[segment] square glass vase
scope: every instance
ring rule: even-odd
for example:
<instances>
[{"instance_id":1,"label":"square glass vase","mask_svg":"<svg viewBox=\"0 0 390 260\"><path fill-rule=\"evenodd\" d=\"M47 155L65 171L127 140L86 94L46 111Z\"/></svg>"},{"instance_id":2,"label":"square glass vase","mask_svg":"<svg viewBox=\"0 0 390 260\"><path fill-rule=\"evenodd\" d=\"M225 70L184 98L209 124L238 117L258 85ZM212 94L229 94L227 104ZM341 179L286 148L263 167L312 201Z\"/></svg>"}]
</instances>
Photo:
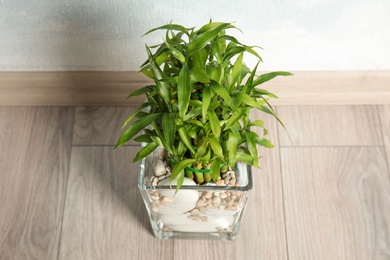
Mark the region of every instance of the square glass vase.
<instances>
[{"instance_id":1,"label":"square glass vase","mask_svg":"<svg viewBox=\"0 0 390 260\"><path fill-rule=\"evenodd\" d=\"M172 182L169 186L169 164L167 173L156 177L156 164L164 163L161 155L164 153L163 148L158 148L151 154L142 160L138 179L138 186L148 213L152 229L155 236L160 239L205 239L228 240L236 240L244 214L249 192L253 185L252 178L251 167L243 163L237 162L236 167L229 173L235 175L234 185L232 183L219 185L211 184L196 185L192 180L186 178L182 186L175 195L176 186ZM226 177L230 177L228 172ZM158 179L161 183L156 183Z\"/></svg>"}]
</instances>

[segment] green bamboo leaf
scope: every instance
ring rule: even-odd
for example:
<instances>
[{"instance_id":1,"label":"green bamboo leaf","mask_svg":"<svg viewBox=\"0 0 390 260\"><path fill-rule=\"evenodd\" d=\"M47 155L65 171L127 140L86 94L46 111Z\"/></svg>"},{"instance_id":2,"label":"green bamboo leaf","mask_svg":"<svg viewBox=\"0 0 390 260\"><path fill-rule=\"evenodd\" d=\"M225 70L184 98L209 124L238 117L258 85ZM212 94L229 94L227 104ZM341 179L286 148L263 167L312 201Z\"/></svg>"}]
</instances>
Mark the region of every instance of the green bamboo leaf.
<instances>
[{"instance_id":1,"label":"green bamboo leaf","mask_svg":"<svg viewBox=\"0 0 390 260\"><path fill-rule=\"evenodd\" d=\"M252 48L255 47L262 48L258 46L245 46L245 50L255 56L261 61L262 61L262 59L260 55Z\"/></svg>"},{"instance_id":2,"label":"green bamboo leaf","mask_svg":"<svg viewBox=\"0 0 390 260\"><path fill-rule=\"evenodd\" d=\"M197 132L198 128L190 125L189 125L187 126L186 127L186 131L188 136L193 139L197 139Z\"/></svg>"},{"instance_id":3,"label":"green bamboo leaf","mask_svg":"<svg viewBox=\"0 0 390 260\"><path fill-rule=\"evenodd\" d=\"M230 47L228 46L227 50L224 55L224 61L228 61L233 57L236 55L243 53L246 50L245 47L240 46L236 46Z\"/></svg>"},{"instance_id":4,"label":"green bamboo leaf","mask_svg":"<svg viewBox=\"0 0 390 260\"><path fill-rule=\"evenodd\" d=\"M256 143L267 148L274 148L274 146L271 141L265 138L258 138L256 141Z\"/></svg>"},{"instance_id":5,"label":"green bamboo leaf","mask_svg":"<svg viewBox=\"0 0 390 260\"><path fill-rule=\"evenodd\" d=\"M136 116L145 108L151 106L151 104L147 102L146 102L142 104L141 104L135 112L126 119L122 127L122 129L126 127L129 122Z\"/></svg>"},{"instance_id":6,"label":"green bamboo leaf","mask_svg":"<svg viewBox=\"0 0 390 260\"><path fill-rule=\"evenodd\" d=\"M245 112L245 110L243 109L238 109L238 112L232 114L232 115L228 120L224 128L224 130L228 130L231 127L241 119Z\"/></svg>"},{"instance_id":7,"label":"green bamboo leaf","mask_svg":"<svg viewBox=\"0 0 390 260\"><path fill-rule=\"evenodd\" d=\"M237 159L237 148L239 139L239 133L237 133L234 131L230 130L229 133L228 145L229 163L230 167L234 167L235 164Z\"/></svg>"},{"instance_id":8,"label":"green bamboo leaf","mask_svg":"<svg viewBox=\"0 0 390 260\"><path fill-rule=\"evenodd\" d=\"M207 152L201 159L200 157L199 162L203 163L207 163L206 164L210 162L211 154L210 149L208 146L207 149L208 147Z\"/></svg>"},{"instance_id":9,"label":"green bamboo leaf","mask_svg":"<svg viewBox=\"0 0 390 260\"><path fill-rule=\"evenodd\" d=\"M252 71L246 82L244 86L243 91L246 94L250 94L250 93L254 87L253 85L253 81L255 76L255 72L256 73L259 63L258 61L255 67Z\"/></svg>"},{"instance_id":10,"label":"green bamboo leaf","mask_svg":"<svg viewBox=\"0 0 390 260\"><path fill-rule=\"evenodd\" d=\"M223 62L222 57L222 53L220 49L220 45L219 47L218 41L212 41L210 45L212 50L212 55L217 58L218 63L222 63Z\"/></svg>"},{"instance_id":11,"label":"green bamboo leaf","mask_svg":"<svg viewBox=\"0 0 390 260\"><path fill-rule=\"evenodd\" d=\"M266 105L267 104L270 109L274 114L275 112L273 108L269 102L268 103L268 99L267 99L262 96L259 97L263 100L263 101Z\"/></svg>"},{"instance_id":12,"label":"green bamboo leaf","mask_svg":"<svg viewBox=\"0 0 390 260\"><path fill-rule=\"evenodd\" d=\"M230 23L222 23L205 31L201 34L192 42L190 44L188 48L188 55L190 55L202 49L224 29L225 29L230 26Z\"/></svg>"},{"instance_id":13,"label":"green bamboo leaf","mask_svg":"<svg viewBox=\"0 0 390 260\"><path fill-rule=\"evenodd\" d=\"M161 82L168 83L178 84L178 77L171 76L171 77L164 78L160 80ZM169 71L164 71L165 74L171 74L171 72ZM174 74L173 72L172 74Z\"/></svg>"},{"instance_id":14,"label":"green bamboo leaf","mask_svg":"<svg viewBox=\"0 0 390 260\"><path fill-rule=\"evenodd\" d=\"M211 170L211 176L213 181L216 182L220 176L220 170L221 160L218 158L217 158L213 160Z\"/></svg>"},{"instance_id":15,"label":"green bamboo leaf","mask_svg":"<svg viewBox=\"0 0 390 260\"><path fill-rule=\"evenodd\" d=\"M155 58L155 60L158 66L159 66L165 62L169 56L168 52L163 52Z\"/></svg>"},{"instance_id":16,"label":"green bamboo leaf","mask_svg":"<svg viewBox=\"0 0 390 260\"><path fill-rule=\"evenodd\" d=\"M149 143L138 152L135 157L133 161L134 162L136 162L144 158L150 154L158 147L159 147L157 144L153 143Z\"/></svg>"},{"instance_id":17,"label":"green bamboo leaf","mask_svg":"<svg viewBox=\"0 0 390 260\"><path fill-rule=\"evenodd\" d=\"M210 110L212 111L208 111L207 115L208 115L210 126L213 133L216 139L219 140L221 134L221 130L220 123L219 119L215 112L216 111Z\"/></svg>"},{"instance_id":18,"label":"green bamboo leaf","mask_svg":"<svg viewBox=\"0 0 390 260\"><path fill-rule=\"evenodd\" d=\"M180 172L181 172L187 167L193 164L193 163L197 161L194 159L187 159L183 160L174 165L172 171L172 175L170 177L171 182L172 180L177 178Z\"/></svg>"},{"instance_id":19,"label":"green bamboo leaf","mask_svg":"<svg viewBox=\"0 0 390 260\"><path fill-rule=\"evenodd\" d=\"M163 73L164 71L165 75L169 75L169 79L170 78L172 77L177 78L181 70L181 66L180 68L178 67L164 66Z\"/></svg>"},{"instance_id":20,"label":"green bamboo leaf","mask_svg":"<svg viewBox=\"0 0 390 260\"><path fill-rule=\"evenodd\" d=\"M139 119L127 128L120 137L114 149L115 149L123 145L129 141L137 134L147 126L153 121L157 119L157 118L161 116L161 112L156 114L150 114L143 117Z\"/></svg>"},{"instance_id":21,"label":"green bamboo leaf","mask_svg":"<svg viewBox=\"0 0 390 260\"><path fill-rule=\"evenodd\" d=\"M184 26L176 24L166 24L168 25L159 26L161 27L154 28L150 30L143 35L144 36L152 32L163 29L169 30L180 31L188 35L189 35L189 33L187 29Z\"/></svg>"},{"instance_id":22,"label":"green bamboo leaf","mask_svg":"<svg viewBox=\"0 0 390 260\"><path fill-rule=\"evenodd\" d=\"M181 171L180 171L177 177L176 187L175 194L175 196L177 192L178 192L182 185L183 184L185 175L184 174L184 170L183 170Z\"/></svg>"},{"instance_id":23,"label":"green bamboo leaf","mask_svg":"<svg viewBox=\"0 0 390 260\"><path fill-rule=\"evenodd\" d=\"M174 116L175 115L171 113L167 113L163 115L162 122L163 131L165 139L168 145L171 147L173 146L175 139L176 130L176 126Z\"/></svg>"},{"instance_id":24,"label":"green bamboo leaf","mask_svg":"<svg viewBox=\"0 0 390 260\"><path fill-rule=\"evenodd\" d=\"M253 99L253 98L246 94L242 93L236 93L232 95L232 97L240 101L241 101L247 105L251 107L260 109L261 107L257 102L257 101Z\"/></svg>"},{"instance_id":25,"label":"green bamboo leaf","mask_svg":"<svg viewBox=\"0 0 390 260\"><path fill-rule=\"evenodd\" d=\"M219 47L220 54L219 52L219 58L220 56L219 61L220 59L222 63L222 55L226 50L227 46L226 43L226 39L219 37L223 34L221 33L220 32L218 40L217 38L217 42Z\"/></svg>"},{"instance_id":26,"label":"green bamboo leaf","mask_svg":"<svg viewBox=\"0 0 390 260\"><path fill-rule=\"evenodd\" d=\"M239 80L243 67L243 53L241 53L237 59L233 66L232 75L232 80L231 84L232 86Z\"/></svg>"},{"instance_id":27,"label":"green bamboo leaf","mask_svg":"<svg viewBox=\"0 0 390 260\"><path fill-rule=\"evenodd\" d=\"M198 106L197 106L195 107L194 107L190 110L188 114L186 114L183 120L183 121L187 121L188 119L192 119L196 117L201 114L202 110L202 107Z\"/></svg>"},{"instance_id":28,"label":"green bamboo leaf","mask_svg":"<svg viewBox=\"0 0 390 260\"><path fill-rule=\"evenodd\" d=\"M167 47L168 47L175 58L179 60L182 64L185 64L186 63L186 59L184 55L178 50L176 48L172 46L166 41L165 43Z\"/></svg>"},{"instance_id":29,"label":"green bamboo leaf","mask_svg":"<svg viewBox=\"0 0 390 260\"><path fill-rule=\"evenodd\" d=\"M257 134L256 134L253 132L247 132L246 135L246 141L248 146L248 150L249 150L253 158L253 165L256 167L258 167L258 153L256 144Z\"/></svg>"},{"instance_id":30,"label":"green bamboo leaf","mask_svg":"<svg viewBox=\"0 0 390 260\"><path fill-rule=\"evenodd\" d=\"M255 121L251 121L248 126L250 127L253 126L258 126L264 128L264 121L260 120L253 120Z\"/></svg>"},{"instance_id":31,"label":"green bamboo leaf","mask_svg":"<svg viewBox=\"0 0 390 260\"><path fill-rule=\"evenodd\" d=\"M162 61L160 60L161 58L159 57L165 53L168 53L169 51L169 50L165 43L161 44L160 44L158 49L155 52L153 56L156 61ZM148 62L149 61L146 61L146 65ZM162 65L158 63L156 63L159 65ZM142 67L145 65L140 66ZM152 48L151 46L150 48Z\"/></svg>"},{"instance_id":32,"label":"green bamboo leaf","mask_svg":"<svg viewBox=\"0 0 390 260\"><path fill-rule=\"evenodd\" d=\"M191 119L189 119L185 121L187 122L187 123L195 125L202 128L203 126L203 125L200 121Z\"/></svg>"},{"instance_id":33,"label":"green bamboo leaf","mask_svg":"<svg viewBox=\"0 0 390 260\"><path fill-rule=\"evenodd\" d=\"M210 146L214 153L223 161L225 160L223 153L222 147L221 146L219 142L216 138L215 136L211 135L208 137L210 144Z\"/></svg>"},{"instance_id":34,"label":"green bamboo leaf","mask_svg":"<svg viewBox=\"0 0 390 260\"><path fill-rule=\"evenodd\" d=\"M211 93L210 88L206 86L203 90L202 97L202 118L204 124L206 121L207 112L211 101Z\"/></svg>"},{"instance_id":35,"label":"green bamboo leaf","mask_svg":"<svg viewBox=\"0 0 390 260\"><path fill-rule=\"evenodd\" d=\"M238 152L237 155L237 161L240 161L245 163L249 165L253 165L253 156L250 155L245 153Z\"/></svg>"},{"instance_id":36,"label":"green bamboo leaf","mask_svg":"<svg viewBox=\"0 0 390 260\"><path fill-rule=\"evenodd\" d=\"M255 96L259 97L265 95L263 96L268 96L274 98L278 98L278 96L273 93L272 93L268 91L267 90L254 88L252 91Z\"/></svg>"},{"instance_id":37,"label":"green bamboo leaf","mask_svg":"<svg viewBox=\"0 0 390 260\"><path fill-rule=\"evenodd\" d=\"M237 109L234 105L228 92L222 85L215 81L211 81L210 83L210 87L211 87L213 91L223 98L224 102L231 108L232 108L233 111L237 111Z\"/></svg>"},{"instance_id":38,"label":"green bamboo leaf","mask_svg":"<svg viewBox=\"0 0 390 260\"><path fill-rule=\"evenodd\" d=\"M183 156L187 151L188 150L186 146L183 141L179 140L179 142L177 146L177 156L178 158L182 158Z\"/></svg>"},{"instance_id":39,"label":"green bamboo leaf","mask_svg":"<svg viewBox=\"0 0 390 260\"><path fill-rule=\"evenodd\" d=\"M190 100L189 105L193 107L201 107L202 105L202 101L198 100Z\"/></svg>"},{"instance_id":40,"label":"green bamboo leaf","mask_svg":"<svg viewBox=\"0 0 390 260\"><path fill-rule=\"evenodd\" d=\"M205 70L198 67L193 67L190 72L190 74L194 77L196 81L203 83L209 83L210 81L209 77L206 71Z\"/></svg>"},{"instance_id":41,"label":"green bamboo leaf","mask_svg":"<svg viewBox=\"0 0 390 260\"><path fill-rule=\"evenodd\" d=\"M178 95L178 103L179 115L181 119L184 119L184 117L187 111L189 105L191 94L191 86L190 73L187 65L184 65L180 72L179 76L177 89Z\"/></svg>"},{"instance_id":42,"label":"green bamboo leaf","mask_svg":"<svg viewBox=\"0 0 390 260\"><path fill-rule=\"evenodd\" d=\"M222 22L211 22L201 27L197 32L197 34L201 34L212 29L216 27L225 24ZM238 28L230 24L227 28L234 28L238 29Z\"/></svg>"},{"instance_id":43,"label":"green bamboo leaf","mask_svg":"<svg viewBox=\"0 0 390 260\"><path fill-rule=\"evenodd\" d=\"M195 154L195 152L190 139L187 133L185 128L184 127L180 127L179 129L178 127L178 131L181 138L183 142L186 146L191 152L193 154Z\"/></svg>"},{"instance_id":44,"label":"green bamboo leaf","mask_svg":"<svg viewBox=\"0 0 390 260\"><path fill-rule=\"evenodd\" d=\"M127 98L133 97L134 96L138 96L144 94L148 92L151 92L155 87L156 89L156 86L150 85L143 87L136 90L130 93Z\"/></svg>"},{"instance_id":45,"label":"green bamboo leaf","mask_svg":"<svg viewBox=\"0 0 390 260\"><path fill-rule=\"evenodd\" d=\"M270 80L278 76L289 76L293 75L292 73L283 71L275 71L277 72L272 72L264 74L261 75L256 78L253 82L253 87L254 87Z\"/></svg>"},{"instance_id":46,"label":"green bamboo leaf","mask_svg":"<svg viewBox=\"0 0 390 260\"><path fill-rule=\"evenodd\" d=\"M246 77L251 71L249 67L247 67L244 63L243 66L242 72L241 76L241 79L247 78Z\"/></svg>"},{"instance_id":47,"label":"green bamboo leaf","mask_svg":"<svg viewBox=\"0 0 390 260\"><path fill-rule=\"evenodd\" d=\"M220 101L216 98L215 97L214 93L215 94L213 91L211 91L212 99L209 106L208 110L214 110L221 105Z\"/></svg>"},{"instance_id":48,"label":"green bamboo leaf","mask_svg":"<svg viewBox=\"0 0 390 260\"><path fill-rule=\"evenodd\" d=\"M152 121L151 124L154 130L155 134L157 134L158 140L157 140L153 137L155 136L154 133L151 137L152 140L157 142L163 147L170 153L172 153L172 147L168 145L164 135L161 129L161 126L156 123L156 121Z\"/></svg>"},{"instance_id":49,"label":"green bamboo leaf","mask_svg":"<svg viewBox=\"0 0 390 260\"><path fill-rule=\"evenodd\" d=\"M196 160L200 160L200 158L204 157L207 151L207 147L208 148L206 144L202 143L198 145L197 144L197 149L195 154L195 158Z\"/></svg>"},{"instance_id":50,"label":"green bamboo leaf","mask_svg":"<svg viewBox=\"0 0 390 260\"><path fill-rule=\"evenodd\" d=\"M152 69L155 78L155 82L158 87L158 89L159 93L166 103L166 104L170 104L170 95L169 84L165 82L161 81L164 78L163 73L160 68L156 63L154 60L149 48L146 46L147 51L149 56L151 69Z\"/></svg>"},{"instance_id":51,"label":"green bamboo leaf","mask_svg":"<svg viewBox=\"0 0 390 260\"><path fill-rule=\"evenodd\" d=\"M218 82L220 82L222 73L222 71L221 67L217 66L208 66L207 68L207 72L209 76L210 80Z\"/></svg>"},{"instance_id":52,"label":"green bamboo leaf","mask_svg":"<svg viewBox=\"0 0 390 260\"><path fill-rule=\"evenodd\" d=\"M148 67L141 68L140 71L142 73L149 78L153 79L154 78L153 73L150 68L150 66L146 66ZM147 62L149 62L148 60Z\"/></svg>"},{"instance_id":53,"label":"green bamboo leaf","mask_svg":"<svg viewBox=\"0 0 390 260\"><path fill-rule=\"evenodd\" d=\"M193 67L198 67L196 68L204 69L208 56L208 51L207 53L206 49L202 49L196 52L192 55L192 59Z\"/></svg>"},{"instance_id":54,"label":"green bamboo leaf","mask_svg":"<svg viewBox=\"0 0 390 260\"><path fill-rule=\"evenodd\" d=\"M151 135L145 134L143 135L141 135L135 138L134 140L138 142L143 142L150 143L152 142Z\"/></svg>"},{"instance_id":55,"label":"green bamboo leaf","mask_svg":"<svg viewBox=\"0 0 390 260\"><path fill-rule=\"evenodd\" d=\"M239 42L235 37L228 35L224 35L220 36L220 38L234 43L238 44Z\"/></svg>"},{"instance_id":56,"label":"green bamboo leaf","mask_svg":"<svg viewBox=\"0 0 390 260\"><path fill-rule=\"evenodd\" d=\"M170 147L169 148L164 140L164 144L163 145L162 139L161 139L157 136L150 136L153 142L158 145L158 146L168 148L166 149L170 151L171 150Z\"/></svg>"},{"instance_id":57,"label":"green bamboo leaf","mask_svg":"<svg viewBox=\"0 0 390 260\"><path fill-rule=\"evenodd\" d=\"M277 119L277 120L283 128L287 131L287 130L285 126L278 116L272 111L266 107L264 106L262 106L258 109L266 113L271 115Z\"/></svg>"}]
</instances>

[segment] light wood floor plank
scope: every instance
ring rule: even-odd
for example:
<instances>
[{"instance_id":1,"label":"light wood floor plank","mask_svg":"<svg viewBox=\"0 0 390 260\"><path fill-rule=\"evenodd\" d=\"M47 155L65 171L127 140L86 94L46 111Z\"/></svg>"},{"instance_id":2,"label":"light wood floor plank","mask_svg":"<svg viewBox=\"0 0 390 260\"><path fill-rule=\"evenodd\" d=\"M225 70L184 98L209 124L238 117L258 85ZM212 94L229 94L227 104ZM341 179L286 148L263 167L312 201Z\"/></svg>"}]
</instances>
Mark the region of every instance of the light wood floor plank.
<instances>
[{"instance_id":1,"label":"light wood floor plank","mask_svg":"<svg viewBox=\"0 0 390 260\"><path fill-rule=\"evenodd\" d=\"M206 241L189 241L181 240L175 241L175 259L179 260L206 260L211 259L216 260L235 259L239 260L276 259L278 260L287 259L287 255L286 244L282 189L276 121L268 116L264 117L257 113L253 113L252 119L263 119L270 133L269 139L271 139L277 148L258 151L265 157L260 160L261 170L253 169L253 178L254 184L253 188L250 192L244 219L236 242ZM261 132L261 128L256 131Z\"/></svg>"},{"instance_id":2,"label":"light wood floor plank","mask_svg":"<svg viewBox=\"0 0 390 260\"><path fill-rule=\"evenodd\" d=\"M138 166L130 163L139 147L123 147L113 152L111 147L73 147L64 216L62 236L60 248L60 259L108 259L112 260L119 259L173 259L173 241L162 241L155 239L152 233L146 211L136 182L137 178Z\"/></svg>"},{"instance_id":3,"label":"light wood floor plank","mask_svg":"<svg viewBox=\"0 0 390 260\"><path fill-rule=\"evenodd\" d=\"M277 109L277 114L284 123L291 138L291 142L285 131L281 129L279 138L281 146L368 146L383 145L377 106L279 106Z\"/></svg>"},{"instance_id":4,"label":"light wood floor plank","mask_svg":"<svg viewBox=\"0 0 390 260\"><path fill-rule=\"evenodd\" d=\"M65 192L70 155L73 119L73 109L65 107L0 107L0 144L2 148L0 155L0 259L57 259L63 209L65 198Z\"/></svg>"},{"instance_id":5,"label":"light wood floor plank","mask_svg":"<svg viewBox=\"0 0 390 260\"><path fill-rule=\"evenodd\" d=\"M75 112L75 123L73 139L73 145L110 145L114 146L123 130L121 128L126 119L135 111L136 107L76 107ZM128 144L139 144L139 143L132 141Z\"/></svg>"},{"instance_id":6,"label":"light wood floor plank","mask_svg":"<svg viewBox=\"0 0 390 260\"><path fill-rule=\"evenodd\" d=\"M345 147L343 148L281 148L283 181L289 255L289 259L390 259L390 183L383 147Z\"/></svg>"},{"instance_id":7,"label":"light wood floor plank","mask_svg":"<svg viewBox=\"0 0 390 260\"><path fill-rule=\"evenodd\" d=\"M383 106L379 106L379 112L381 120L382 133L383 137L383 141L385 146L387 158L388 168L390 168L390 109L390 105L381 105ZM389 175L390 173L390 169L389 170Z\"/></svg>"}]
</instances>

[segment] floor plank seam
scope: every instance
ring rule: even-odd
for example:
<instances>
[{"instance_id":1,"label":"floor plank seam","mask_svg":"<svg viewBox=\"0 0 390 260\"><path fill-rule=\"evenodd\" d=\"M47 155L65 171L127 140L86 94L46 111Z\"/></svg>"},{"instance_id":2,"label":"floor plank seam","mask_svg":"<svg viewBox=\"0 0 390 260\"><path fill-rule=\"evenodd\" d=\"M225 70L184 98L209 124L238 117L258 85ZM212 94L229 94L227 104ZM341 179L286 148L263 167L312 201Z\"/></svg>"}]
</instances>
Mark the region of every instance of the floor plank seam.
<instances>
[{"instance_id":1,"label":"floor plank seam","mask_svg":"<svg viewBox=\"0 0 390 260\"><path fill-rule=\"evenodd\" d=\"M276 128L277 137L278 141L278 145L279 153L278 151L279 161L279 165L281 180L281 186L282 198L283 216L284 223L285 229L284 227L285 232L284 232L286 244L286 254L287 260L291 259L290 258L289 255L288 238L287 223L286 216L285 197L284 190L284 186L282 168L281 147L282 148L280 145L280 133L279 128Z\"/></svg>"},{"instance_id":2,"label":"floor plank seam","mask_svg":"<svg viewBox=\"0 0 390 260\"><path fill-rule=\"evenodd\" d=\"M281 148L362 148L360 147L367 148L385 148L385 145L298 145L294 146L278 146Z\"/></svg>"},{"instance_id":3,"label":"floor plank seam","mask_svg":"<svg viewBox=\"0 0 390 260\"><path fill-rule=\"evenodd\" d=\"M98 144L74 144L71 146L76 147L112 147L114 150L115 145ZM123 147L141 147L141 145L137 145L130 144L126 145L121 146Z\"/></svg>"},{"instance_id":4,"label":"floor plank seam","mask_svg":"<svg viewBox=\"0 0 390 260\"><path fill-rule=\"evenodd\" d=\"M387 169L389 177L390 177L390 161L389 163L388 158L390 158L390 154L388 154L388 152L386 148L385 139L384 128L382 120L382 117L379 111L379 106L375 106L377 107L377 114L379 118L380 128L382 140L384 151L385 157L386 159Z\"/></svg>"},{"instance_id":5,"label":"floor plank seam","mask_svg":"<svg viewBox=\"0 0 390 260\"><path fill-rule=\"evenodd\" d=\"M64 199L63 203L62 208L61 226L60 231L58 245L57 260L61 259L60 258L61 247L62 243L61 242L62 238L64 221L65 215L65 209L68 192L68 187L69 177L71 165L71 157L73 149L73 144L72 146L73 141L73 137L75 121L75 113L73 113L73 127L70 135L71 137L70 144L69 158L66 177L65 185L64 189L65 189Z\"/></svg>"}]
</instances>

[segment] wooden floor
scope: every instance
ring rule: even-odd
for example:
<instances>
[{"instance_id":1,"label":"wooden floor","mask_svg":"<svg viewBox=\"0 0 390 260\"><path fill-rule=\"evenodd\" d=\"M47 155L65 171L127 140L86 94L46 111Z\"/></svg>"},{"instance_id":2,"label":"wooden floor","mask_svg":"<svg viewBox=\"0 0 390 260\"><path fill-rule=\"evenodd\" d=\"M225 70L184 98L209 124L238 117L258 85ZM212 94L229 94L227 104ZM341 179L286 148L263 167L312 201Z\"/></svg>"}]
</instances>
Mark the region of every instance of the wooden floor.
<instances>
[{"instance_id":1,"label":"wooden floor","mask_svg":"<svg viewBox=\"0 0 390 260\"><path fill-rule=\"evenodd\" d=\"M190 260L205 259L220 260L243 259L248 260L267 259L390 259L390 105L354 106L278 106L276 111L287 127L290 137L272 120L266 118L275 148L264 152L262 170L255 170L254 186L239 237L235 242L177 240L173 241L161 241L154 238L140 194L136 187L137 164L132 164L131 160L138 148L135 143L112 152L113 146L120 132L121 124L133 107L0 107L0 144L2 148L0 155L0 259L136 259L161 259Z\"/></svg>"}]
</instances>

